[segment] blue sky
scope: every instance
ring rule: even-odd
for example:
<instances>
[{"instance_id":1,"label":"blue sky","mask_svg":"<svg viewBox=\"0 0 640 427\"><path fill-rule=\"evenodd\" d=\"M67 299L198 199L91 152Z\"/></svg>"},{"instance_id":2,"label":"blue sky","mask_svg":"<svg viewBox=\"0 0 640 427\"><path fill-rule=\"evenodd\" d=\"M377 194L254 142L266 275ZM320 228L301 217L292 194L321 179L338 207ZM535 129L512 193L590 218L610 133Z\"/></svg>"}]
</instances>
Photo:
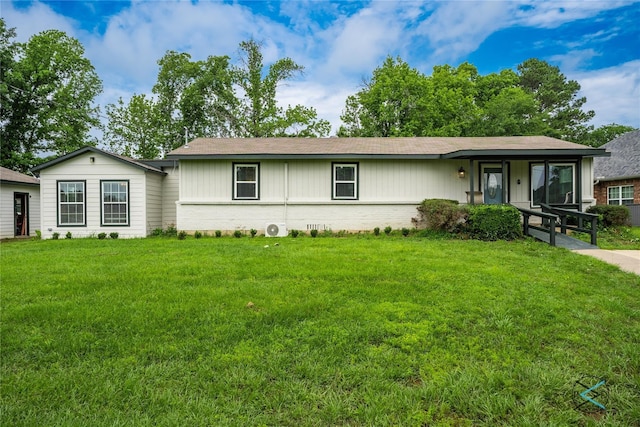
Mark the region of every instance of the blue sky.
<instances>
[{"instance_id":1,"label":"blue sky","mask_svg":"<svg viewBox=\"0 0 640 427\"><path fill-rule=\"evenodd\" d=\"M567 77L578 81L582 85L581 96L587 96L586 108L596 111L595 127L612 122L640 128L640 1L533 1L452 1L422 2L403 0L334 2L318 0L254 1L16 1L0 0L0 13L10 27L15 27L20 42L45 29L59 29L80 40L104 84L104 91L96 101L103 106L121 97L126 100L134 93L150 93L158 72L157 61L169 50L188 52L195 59L203 59L210 55L227 55L237 61L239 43L252 37L264 44L264 56L267 63L283 57L290 57L305 68L305 74L280 88L278 99L281 104L302 104L313 107L337 129L347 96L356 92L388 55L398 56L425 74L430 74L434 65L457 65L465 61L474 64L482 75L513 67L534 56L559 67Z\"/></svg>"}]
</instances>

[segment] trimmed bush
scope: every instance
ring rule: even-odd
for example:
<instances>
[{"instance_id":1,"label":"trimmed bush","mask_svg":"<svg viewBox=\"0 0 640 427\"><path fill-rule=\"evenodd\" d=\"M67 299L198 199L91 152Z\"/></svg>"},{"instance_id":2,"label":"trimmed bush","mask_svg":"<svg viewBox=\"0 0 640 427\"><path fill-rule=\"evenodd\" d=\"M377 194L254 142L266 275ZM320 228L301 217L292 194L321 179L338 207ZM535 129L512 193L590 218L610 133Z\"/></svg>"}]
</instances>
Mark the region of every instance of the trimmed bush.
<instances>
[{"instance_id":1,"label":"trimmed bush","mask_svg":"<svg viewBox=\"0 0 640 427\"><path fill-rule=\"evenodd\" d=\"M522 229L520 217L520 213L514 206L508 205L472 205L468 207L468 215L466 228L472 238L486 241L505 240L513 240L522 237Z\"/></svg>"},{"instance_id":2,"label":"trimmed bush","mask_svg":"<svg viewBox=\"0 0 640 427\"><path fill-rule=\"evenodd\" d=\"M598 225L605 228L628 225L630 217L630 212L627 206L621 205L596 205L588 208L585 212L599 215Z\"/></svg>"},{"instance_id":3,"label":"trimmed bush","mask_svg":"<svg viewBox=\"0 0 640 427\"><path fill-rule=\"evenodd\" d=\"M460 206L458 201L443 199L426 199L417 208L418 212L418 216L412 219L413 224L418 228L425 228L431 230L453 232L457 230L463 222L465 215L465 208Z\"/></svg>"},{"instance_id":4,"label":"trimmed bush","mask_svg":"<svg viewBox=\"0 0 640 427\"><path fill-rule=\"evenodd\" d=\"M257 233L257 230L255 229L251 229L250 232L251 237L255 237Z\"/></svg>"},{"instance_id":5,"label":"trimmed bush","mask_svg":"<svg viewBox=\"0 0 640 427\"><path fill-rule=\"evenodd\" d=\"M105 232L102 232L98 234L98 239L102 240L106 239L107 235Z\"/></svg>"},{"instance_id":6,"label":"trimmed bush","mask_svg":"<svg viewBox=\"0 0 640 427\"><path fill-rule=\"evenodd\" d=\"M239 230L235 230L233 234L234 237L237 238L241 238L242 236L242 232Z\"/></svg>"},{"instance_id":7,"label":"trimmed bush","mask_svg":"<svg viewBox=\"0 0 640 427\"><path fill-rule=\"evenodd\" d=\"M392 233L392 228L391 226L387 226L386 228L385 226L384 232L386 235L390 235L391 231Z\"/></svg>"},{"instance_id":8,"label":"trimmed bush","mask_svg":"<svg viewBox=\"0 0 640 427\"><path fill-rule=\"evenodd\" d=\"M380 229L379 227L375 227L373 231L375 236L378 236L380 233Z\"/></svg>"},{"instance_id":9,"label":"trimmed bush","mask_svg":"<svg viewBox=\"0 0 640 427\"><path fill-rule=\"evenodd\" d=\"M54 232L52 235L52 239L54 240L58 240L60 235L60 233L58 232Z\"/></svg>"},{"instance_id":10,"label":"trimmed bush","mask_svg":"<svg viewBox=\"0 0 640 427\"><path fill-rule=\"evenodd\" d=\"M203 236L202 232L198 231L195 231L194 234L194 238L199 239L203 237Z\"/></svg>"},{"instance_id":11,"label":"trimmed bush","mask_svg":"<svg viewBox=\"0 0 640 427\"><path fill-rule=\"evenodd\" d=\"M185 240L187 236L187 232L183 230L182 230L177 233L177 238L180 240Z\"/></svg>"},{"instance_id":12,"label":"trimmed bush","mask_svg":"<svg viewBox=\"0 0 640 427\"><path fill-rule=\"evenodd\" d=\"M291 237L295 238L298 237L299 233L300 233L299 230L293 229L290 231Z\"/></svg>"},{"instance_id":13,"label":"trimmed bush","mask_svg":"<svg viewBox=\"0 0 640 427\"><path fill-rule=\"evenodd\" d=\"M66 239L71 239L72 237L72 233L69 231L68 231L65 236Z\"/></svg>"},{"instance_id":14,"label":"trimmed bush","mask_svg":"<svg viewBox=\"0 0 640 427\"><path fill-rule=\"evenodd\" d=\"M222 234L221 230L215 230L215 237L219 238L223 235Z\"/></svg>"},{"instance_id":15,"label":"trimmed bush","mask_svg":"<svg viewBox=\"0 0 640 427\"><path fill-rule=\"evenodd\" d=\"M109 233L110 238L113 239L117 239L119 237L119 233L117 232L113 232Z\"/></svg>"},{"instance_id":16,"label":"trimmed bush","mask_svg":"<svg viewBox=\"0 0 640 427\"><path fill-rule=\"evenodd\" d=\"M311 237L316 238L318 234L318 230L316 229L311 229L310 232Z\"/></svg>"}]
</instances>

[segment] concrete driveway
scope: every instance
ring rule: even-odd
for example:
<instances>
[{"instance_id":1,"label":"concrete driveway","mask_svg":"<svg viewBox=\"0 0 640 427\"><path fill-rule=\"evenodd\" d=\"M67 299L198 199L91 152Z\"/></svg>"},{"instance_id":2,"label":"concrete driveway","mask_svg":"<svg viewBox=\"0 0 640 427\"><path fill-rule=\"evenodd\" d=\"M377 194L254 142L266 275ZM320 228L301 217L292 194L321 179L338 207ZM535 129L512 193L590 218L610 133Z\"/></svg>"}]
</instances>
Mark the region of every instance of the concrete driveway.
<instances>
[{"instance_id":1,"label":"concrete driveway","mask_svg":"<svg viewBox=\"0 0 640 427\"><path fill-rule=\"evenodd\" d=\"M608 263L619 266L622 270L634 273L640 276L640 250L613 250L591 249L584 249L580 250L574 250L573 252L598 258Z\"/></svg>"}]
</instances>

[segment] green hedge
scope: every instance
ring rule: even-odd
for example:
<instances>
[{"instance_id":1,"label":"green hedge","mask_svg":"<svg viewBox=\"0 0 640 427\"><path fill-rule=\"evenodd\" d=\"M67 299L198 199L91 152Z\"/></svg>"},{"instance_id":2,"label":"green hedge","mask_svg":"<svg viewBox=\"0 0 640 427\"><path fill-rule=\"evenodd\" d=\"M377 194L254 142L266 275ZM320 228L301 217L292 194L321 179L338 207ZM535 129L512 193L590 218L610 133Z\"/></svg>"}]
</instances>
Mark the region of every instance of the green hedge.
<instances>
[{"instance_id":1,"label":"green hedge","mask_svg":"<svg viewBox=\"0 0 640 427\"><path fill-rule=\"evenodd\" d=\"M520 212L513 206L509 205L470 205L468 208L468 215L466 227L471 237L476 239L492 241L499 240L513 240L522 237L522 228L520 216Z\"/></svg>"},{"instance_id":2,"label":"green hedge","mask_svg":"<svg viewBox=\"0 0 640 427\"><path fill-rule=\"evenodd\" d=\"M602 227L623 226L628 224L630 217L630 212L627 206L621 205L596 205L588 208L587 212L599 215L598 224Z\"/></svg>"}]
</instances>

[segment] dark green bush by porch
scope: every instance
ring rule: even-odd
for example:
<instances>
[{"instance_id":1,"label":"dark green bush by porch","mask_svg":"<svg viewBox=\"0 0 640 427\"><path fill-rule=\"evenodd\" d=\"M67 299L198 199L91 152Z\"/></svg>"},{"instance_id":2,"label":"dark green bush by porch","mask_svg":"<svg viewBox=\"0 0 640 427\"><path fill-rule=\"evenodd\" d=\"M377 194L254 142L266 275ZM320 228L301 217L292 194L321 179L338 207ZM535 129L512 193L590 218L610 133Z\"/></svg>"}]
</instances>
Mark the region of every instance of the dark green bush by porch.
<instances>
[{"instance_id":1,"label":"dark green bush by porch","mask_svg":"<svg viewBox=\"0 0 640 427\"><path fill-rule=\"evenodd\" d=\"M505 240L513 240L522 237L522 228L519 211L514 206L508 205L472 205L467 207L468 211L468 216L466 226L467 230L472 238L486 241Z\"/></svg>"},{"instance_id":2,"label":"dark green bush by porch","mask_svg":"<svg viewBox=\"0 0 640 427\"><path fill-rule=\"evenodd\" d=\"M417 208L419 215L411 220L418 229L424 228L432 230L441 231L452 232L459 228L465 215L465 211L464 207L459 206L458 201L445 199L426 199Z\"/></svg>"},{"instance_id":3,"label":"dark green bush by porch","mask_svg":"<svg viewBox=\"0 0 640 427\"><path fill-rule=\"evenodd\" d=\"M588 208L587 212L599 215L598 225L605 228L614 226L623 226L628 224L630 217L630 212L627 206L621 205L596 205Z\"/></svg>"}]
</instances>

